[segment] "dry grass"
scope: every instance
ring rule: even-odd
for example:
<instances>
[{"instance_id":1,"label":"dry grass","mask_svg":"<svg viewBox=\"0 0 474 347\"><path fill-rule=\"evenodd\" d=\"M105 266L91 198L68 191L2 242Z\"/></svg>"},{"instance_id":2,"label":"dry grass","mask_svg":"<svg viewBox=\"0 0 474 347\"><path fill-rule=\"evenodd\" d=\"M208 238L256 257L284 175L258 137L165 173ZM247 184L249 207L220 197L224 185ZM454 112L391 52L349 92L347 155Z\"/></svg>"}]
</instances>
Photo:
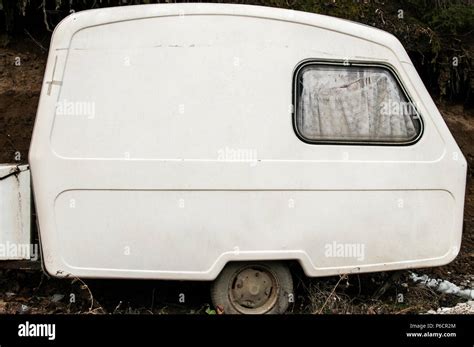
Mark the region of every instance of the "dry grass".
<instances>
[{"instance_id":1,"label":"dry grass","mask_svg":"<svg viewBox=\"0 0 474 347\"><path fill-rule=\"evenodd\" d=\"M395 282L391 280L393 273L382 273L344 276L318 279L309 279L298 276L296 283L298 300L292 309L292 313L327 314L414 314L425 313L430 310L445 306L452 306L463 300L450 295L436 293L432 289L414 284L408 278L408 272L403 272ZM380 288L387 287L385 283L389 283L387 290L380 295Z\"/></svg>"}]
</instances>

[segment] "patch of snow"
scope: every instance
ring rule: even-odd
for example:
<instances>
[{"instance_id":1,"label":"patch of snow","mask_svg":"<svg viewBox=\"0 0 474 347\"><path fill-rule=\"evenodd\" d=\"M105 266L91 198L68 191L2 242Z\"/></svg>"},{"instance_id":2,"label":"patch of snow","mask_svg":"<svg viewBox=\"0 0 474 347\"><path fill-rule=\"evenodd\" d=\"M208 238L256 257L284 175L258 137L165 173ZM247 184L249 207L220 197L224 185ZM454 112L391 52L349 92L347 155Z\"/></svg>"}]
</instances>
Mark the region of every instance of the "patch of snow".
<instances>
[{"instance_id":1,"label":"patch of snow","mask_svg":"<svg viewBox=\"0 0 474 347\"><path fill-rule=\"evenodd\" d=\"M474 289L463 289L456 285L448 281L439 279L432 279L425 275L419 276L415 273L410 273L410 278L416 283L420 283L441 293L451 294L470 300L474 300Z\"/></svg>"},{"instance_id":2,"label":"patch of snow","mask_svg":"<svg viewBox=\"0 0 474 347\"><path fill-rule=\"evenodd\" d=\"M462 303L458 303L456 306L452 307L445 307L439 308L435 311L436 310L430 310L426 313L431 314L474 314L474 301L467 301L469 302Z\"/></svg>"}]
</instances>

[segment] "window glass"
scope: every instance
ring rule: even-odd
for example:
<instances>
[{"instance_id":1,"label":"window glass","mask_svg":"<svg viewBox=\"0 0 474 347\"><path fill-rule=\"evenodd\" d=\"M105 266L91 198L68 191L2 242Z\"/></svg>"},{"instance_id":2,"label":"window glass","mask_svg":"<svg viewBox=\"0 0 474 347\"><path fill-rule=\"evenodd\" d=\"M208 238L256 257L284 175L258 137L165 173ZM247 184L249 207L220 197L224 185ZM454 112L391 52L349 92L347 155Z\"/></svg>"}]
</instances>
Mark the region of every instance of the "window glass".
<instances>
[{"instance_id":1,"label":"window glass","mask_svg":"<svg viewBox=\"0 0 474 347\"><path fill-rule=\"evenodd\" d=\"M376 67L326 65L311 64L305 66L298 71L296 78L296 130L303 139L312 142L320 141L402 143L410 142L417 138L421 130L421 123L414 106L407 98L397 80L388 69Z\"/></svg>"}]
</instances>

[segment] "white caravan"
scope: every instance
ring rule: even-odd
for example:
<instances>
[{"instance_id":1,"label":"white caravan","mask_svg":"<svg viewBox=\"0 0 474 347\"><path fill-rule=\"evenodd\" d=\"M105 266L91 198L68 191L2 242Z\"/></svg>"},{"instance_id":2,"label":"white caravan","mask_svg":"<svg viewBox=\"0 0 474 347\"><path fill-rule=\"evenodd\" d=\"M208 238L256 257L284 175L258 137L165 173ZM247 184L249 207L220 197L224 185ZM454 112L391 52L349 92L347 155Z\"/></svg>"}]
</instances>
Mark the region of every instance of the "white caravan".
<instances>
[{"instance_id":1,"label":"white caravan","mask_svg":"<svg viewBox=\"0 0 474 347\"><path fill-rule=\"evenodd\" d=\"M228 313L280 313L286 309L293 286L287 263L296 260L307 275L312 277L443 265L453 260L460 250L467 163L399 40L384 31L340 19L295 11L256 6L209 4L167 4L123 7L87 11L71 14L56 27L51 43L29 157L44 269L51 275L93 278L123 278L215 281L212 290L213 301Z\"/></svg>"}]
</instances>

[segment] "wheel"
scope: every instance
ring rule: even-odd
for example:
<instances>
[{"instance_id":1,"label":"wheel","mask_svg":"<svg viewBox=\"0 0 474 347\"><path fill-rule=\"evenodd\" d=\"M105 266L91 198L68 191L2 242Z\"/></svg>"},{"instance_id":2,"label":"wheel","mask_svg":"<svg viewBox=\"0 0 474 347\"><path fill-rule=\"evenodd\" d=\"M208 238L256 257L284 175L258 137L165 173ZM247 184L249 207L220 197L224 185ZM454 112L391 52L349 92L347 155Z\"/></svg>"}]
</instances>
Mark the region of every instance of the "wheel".
<instances>
[{"instance_id":1,"label":"wheel","mask_svg":"<svg viewBox=\"0 0 474 347\"><path fill-rule=\"evenodd\" d=\"M214 305L218 311L222 310L226 314L282 314L287 310L289 303L289 299L293 292L293 283L290 271L285 264L277 262L236 262L227 264L218 277L211 286L211 297Z\"/></svg>"}]
</instances>

